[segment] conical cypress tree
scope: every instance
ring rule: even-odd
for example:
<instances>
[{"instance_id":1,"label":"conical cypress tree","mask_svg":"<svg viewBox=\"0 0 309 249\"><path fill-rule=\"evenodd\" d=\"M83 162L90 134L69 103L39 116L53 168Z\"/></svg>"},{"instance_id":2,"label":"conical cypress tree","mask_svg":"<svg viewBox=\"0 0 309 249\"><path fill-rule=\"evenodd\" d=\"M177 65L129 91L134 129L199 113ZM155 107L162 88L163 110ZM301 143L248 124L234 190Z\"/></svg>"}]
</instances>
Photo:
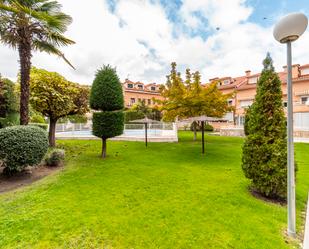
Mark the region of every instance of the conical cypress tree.
<instances>
[{"instance_id":1,"label":"conical cypress tree","mask_svg":"<svg viewBox=\"0 0 309 249\"><path fill-rule=\"evenodd\" d=\"M90 100L90 107L95 110L100 111L93 114L93 134L98 137L102 138L102 158L106 158L106 139L117 136L123 134L124 122L124 112L123 114L124 103L123 90L115 69L108 65L103 67L97 71L96 76L91 89Z\"/></svg>"},{"instance_id":2,"label":"conical cypress tree","mask_svg":"<svg viewBox=\"0 0 309 249\"><path fill-rule=\"evenodd\" d=\"M257 84L257 93L253 104L247 114L246 133L247 136L243 145L242 168L247 178L251 179L253 189L265 196L271 198L286 198L287 180L287 153L286 130L286 121L283 108L282 97L281 82L274 69L272 59L268 53L263 62L264 68L262 72Z\"/></svg>"}]
</instances>

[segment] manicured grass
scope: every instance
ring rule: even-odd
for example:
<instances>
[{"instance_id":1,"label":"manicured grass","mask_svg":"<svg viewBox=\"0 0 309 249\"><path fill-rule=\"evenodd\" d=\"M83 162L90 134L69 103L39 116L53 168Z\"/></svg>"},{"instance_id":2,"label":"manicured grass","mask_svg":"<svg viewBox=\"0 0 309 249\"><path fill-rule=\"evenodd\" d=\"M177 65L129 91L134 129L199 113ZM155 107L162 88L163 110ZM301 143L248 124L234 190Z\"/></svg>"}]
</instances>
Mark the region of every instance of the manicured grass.
<instances>
[{"instance_id":1,"label":"manicured grass","mask_svg":"<svg viewBox=\"0 0 309 249\"><path fill-rule=\"evenodd\" d=\"M151 143L147 149L142 142L108 142L108 158L103 161L98 157L101 146L100 141L61 141L57 143L67 150L66 169L21 190L5 194L0 196L0 248L148 248L243 248L274 249L295 248L285 242L284 233L286 226L286 208L275 204L265 202L251 196L247 189L249 183L242 173L240 164L242 139L207 136L206 155L200 154L200 142L193 142L191 132L180 132L180 143ZM306 202L309 185L309 144L297 144L296 153L299 169L298 173L297 188L298 229L301 222L300 216Z\"/></svg>"}]
</instances>

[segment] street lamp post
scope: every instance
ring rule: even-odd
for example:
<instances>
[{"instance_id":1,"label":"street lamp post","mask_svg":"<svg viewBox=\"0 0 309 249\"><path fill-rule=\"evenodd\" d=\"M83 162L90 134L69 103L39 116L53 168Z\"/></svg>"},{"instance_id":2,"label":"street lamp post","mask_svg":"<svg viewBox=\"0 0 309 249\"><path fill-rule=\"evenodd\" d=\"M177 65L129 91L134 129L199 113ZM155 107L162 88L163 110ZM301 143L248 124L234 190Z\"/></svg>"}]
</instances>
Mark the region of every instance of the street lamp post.
<instances>
[{"instance_id":1,"label":"street lamp post","mask_svg":"<svg viewBox=\"0 0 309 249\"><path fill-rule=\"evenodd\" d=\"M300 13L292 13L282 18L276 25L273 32L274 38L281 43L287 43L287 68L288 72L287 83L287 94L288 98L287 109L287 143L288 147L287 166L287 184L288 186L287 191L288 213L288 229L287 231L289 236L295 237L296 233L296 224L295 193L295 174L294 153L293 130L293 102L292 79L292 60L291 43L299 38L305 31L307 27L308 23L308 19L304 14Z\"/></svg>"}]
</instances>

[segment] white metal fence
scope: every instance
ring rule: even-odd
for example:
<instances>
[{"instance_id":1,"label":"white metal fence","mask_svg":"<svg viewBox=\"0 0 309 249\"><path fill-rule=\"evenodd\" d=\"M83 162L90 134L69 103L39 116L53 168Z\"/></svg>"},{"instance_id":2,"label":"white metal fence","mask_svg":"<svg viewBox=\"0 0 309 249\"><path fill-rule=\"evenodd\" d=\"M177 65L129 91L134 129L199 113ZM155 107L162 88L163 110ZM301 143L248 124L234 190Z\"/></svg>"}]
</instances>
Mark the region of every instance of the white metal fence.
<instances>
[{"instance_id":1,"label":"white metal fence","mask_svg":"<svg viewBox=\"0 0 309 249\"><path fill-rule=\"evenodd\" d=\"M56 127L56 132L60 132L77 131L91 131L92 129L92 124L90 123L83 123L85 124L79 123L73 123L67 122L69 123L65 123L57 124Z\"/></svg>"},{"instance_id":2,"label":"white metal fence","mask_svg":"<svg viewBox=\"0 0 309 249\"><path fill-rule=\"evenodd\" d=\"M69 122L62 124L56 124L56 135L59 137L72 137L76 138L81 137L92 137L92 123L90 122L83 124L74 124ZM158 123L148 124L148 137L177 137L177 127L175 123L167 123L162 122ZM133 124L124 124L124 131L122 137L131 137L129 138L138 137L145 137L145 124L137 124L131 123Z\"/></svg>"}]
</instances>

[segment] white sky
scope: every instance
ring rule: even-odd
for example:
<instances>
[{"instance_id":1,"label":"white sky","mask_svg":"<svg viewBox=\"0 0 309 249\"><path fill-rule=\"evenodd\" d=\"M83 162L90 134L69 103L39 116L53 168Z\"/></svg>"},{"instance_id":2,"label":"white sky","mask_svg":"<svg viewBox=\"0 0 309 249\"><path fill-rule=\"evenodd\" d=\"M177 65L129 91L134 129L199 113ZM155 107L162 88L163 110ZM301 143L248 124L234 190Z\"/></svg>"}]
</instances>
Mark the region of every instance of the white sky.
<instances>
[{"instance_id":1,"label":"white sky","mask_svg":"<svg viewBox=\"0 0 309 249\"><path fill-rule=\"evenodd\" d=\"M118 0L113 13L108 6L108 0L60 0L63 6L63 11L71 15L74 21L65 35L75 41L76 45L62 49L67 57L77 69L73 70L60 59L43 53L34 53L32 62L34 66L61 73L69 80L85 84L91 84L96 70L105 63L116 67L122 81L127 77L134 81L165 83L165 76L170 72L170 62L175 61L183 72L186 67L202 72L202 82L207 82L209 78L220 76L236 76L243 75L245 70L249 69L258 73L262 68L262 61L269 50L274 60L276 68L280 71L285 63L285 47L274 40L272 34L272 26L265 27L247 20L255 9L243 0L183 0L183 4L177 15L187 30L194 31L205 25L194 13L199 12L207 19L207 26L203 29L210 32L204 40L202 35L193 35L179 28L178 23L172 21L168 18L164 7L158 1L142 0ZM17 52L0 44L0 72L2 76L15 79L19 68ZM305 64L309 63L309 30L293 46L293 63ZM215 31L216 27L220 27L220 31ZM177 32L177 38L172 34Z\"/></svg>"}]
</instances>

